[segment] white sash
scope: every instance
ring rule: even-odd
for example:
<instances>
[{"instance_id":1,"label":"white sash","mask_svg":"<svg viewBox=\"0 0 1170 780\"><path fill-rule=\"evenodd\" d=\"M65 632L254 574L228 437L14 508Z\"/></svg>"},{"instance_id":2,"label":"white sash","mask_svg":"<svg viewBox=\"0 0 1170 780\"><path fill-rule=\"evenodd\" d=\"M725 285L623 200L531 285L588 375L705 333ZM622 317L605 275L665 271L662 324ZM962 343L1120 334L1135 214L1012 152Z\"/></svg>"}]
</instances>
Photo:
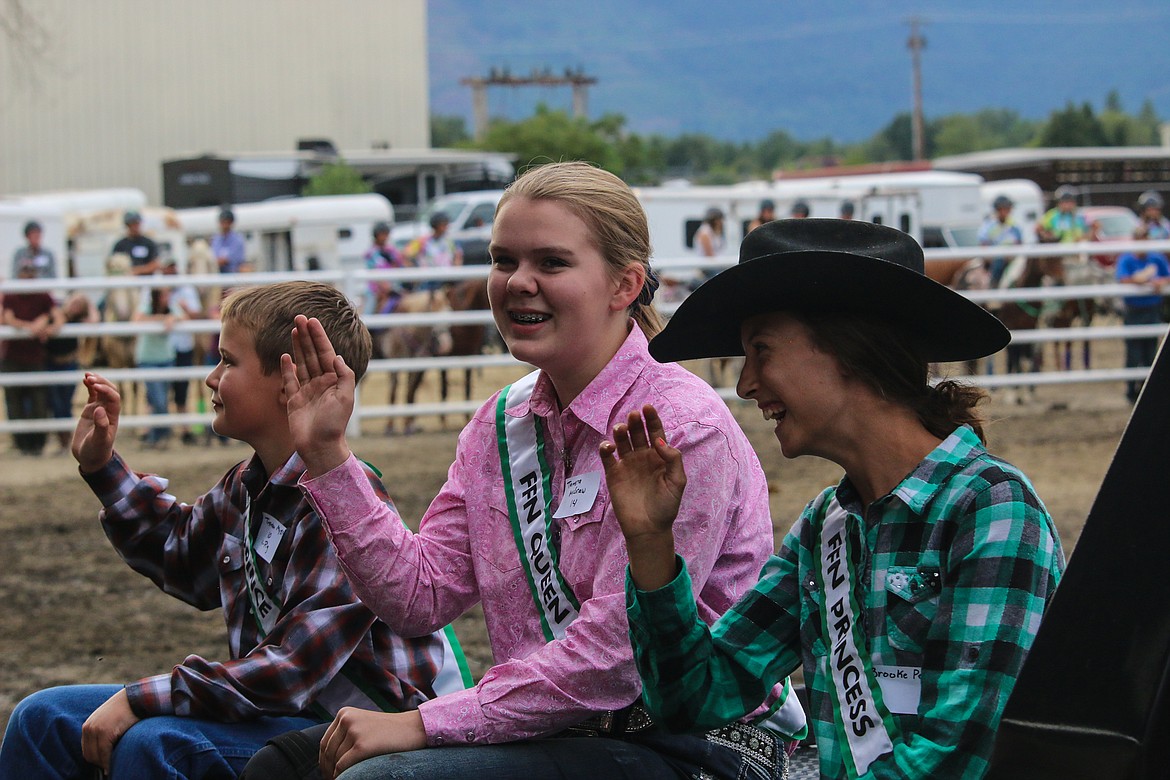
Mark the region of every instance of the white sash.
<instances>
[{"instance_id":1,"label":"white sash","mask_svg":"<svg viewBox=\"0 0 1170 780\"><path fill-rule=\"evenodd\" d=\"M371 686L354 671L348 660L342 668L317 695L311 708L330 719L345 705L373 711L394 712L399 711L384 695ZM245 488L244 523L244 568L247 594L263 640L277 624L282 605L276 597L270 595L260 580L255 559L251 529L251 498ZM443 650L443 664L433 681L434 693L438 696L470 688L473 682L469 667L453 628L447 625L440 634Z\"/></svg>"},{"instance_id":2,"label":"white sash","mask_svg":"<svg viewBox=\"0 0 1170 780\"><path fill-rule=\"evenodd\" d=\"M505 411L530 398L540 371L535 371L500 391L496 412L496 429L509 515L516 543L546 640L562 639L568 626L578 615L577 601L559 571L557 547L552 543L551 474L544 456L544 441L539 421L532 412L522 417L509 416Z\"/></svg>"},{"instance_id":3,"label":"white sash","mask_svg":"<svg viewBox=\"0 0 1170 780\"><path fill-rule=\"evenodd\" d=\"M857 618L860 610L854 597L854 577L845 522L847 514L834 497L825 510L819 546L819 578L824 600L821 606L823 635L829 650L828 658L830 690L835 700L835 719L843 755L851 776L863 775L877 758L893 750L893 743L898 737L898 729L883 702L881 689L875 677L868 646Z\"/></svg>"}]
</instances>

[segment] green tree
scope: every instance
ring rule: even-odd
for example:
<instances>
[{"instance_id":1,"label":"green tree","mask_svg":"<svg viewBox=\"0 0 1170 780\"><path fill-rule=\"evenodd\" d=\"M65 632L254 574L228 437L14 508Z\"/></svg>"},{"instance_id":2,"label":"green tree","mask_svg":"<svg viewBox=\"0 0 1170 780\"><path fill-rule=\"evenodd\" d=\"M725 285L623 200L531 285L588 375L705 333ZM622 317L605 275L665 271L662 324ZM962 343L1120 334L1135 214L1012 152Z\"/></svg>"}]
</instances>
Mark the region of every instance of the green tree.
<instances>
[{"instance_id":1,"label":"green tree","mask_svg":"<svg viewBox=\"0 0 1170 780\"><path fill-rule=\"evenodd\" d=\"M471 141L471 137L467 130L465 118L455 115L432 115L430 122L430 142L432 147L437 148L457 147L466 144Z\"/></svg>"},{"instance_id":2,"label":"green tree","mask_svg":"<svg viewBox=\"0 0 1170 780\"><path fill-rule=\"evenodd\" d=\"M328 164L311 177L301 193L304 196L334 195L347 194L360 194L372 192L372 187L365 181L357 170L339 158L337 162Z\"/></svg>"},{"instance_id":3,"label":"green tree","mask_svg":"<svg viewBox=\"0 0 1170 780\"><path fill-rule=\"evenodd\" d=\"M935 156L958 154L975 151L1018 146L1025 144L1037 134L1037 123L1021 119L1015 111L1004 109L984 109L973 114L955 114L946 116L931 122L931 134Z\"/></svg>"},{"instance_id":4,"label":"green tree","mask_svg":"<svg viewBox=\"0 0 1170 780\"><path fill-rule=\"evenodd\" d=\"M517 154L517 167L522 169L530 165L563 160L584 160L592 162L619 175L622 175L622 161L612 140L585 119L569 117L564 111L554 111L541 104L531 118L517 122L496 119L490 124L484 139L476 144L476 148Z\"/></svg>"},{"instance_id":5,"label":"green tree","mask_svg":"<svg viewBox=\"0 0 1170 780\"><path fill-rule=\"evenodd\" d=\"M1079 108L1070 101L1063 110L1053 112L1039 134L1037 145L1041 147L1077 147L1106 145L1106 135L1104 127L1094 113L1090 104L1086 101Z\"/></svg>"}]
</instances>

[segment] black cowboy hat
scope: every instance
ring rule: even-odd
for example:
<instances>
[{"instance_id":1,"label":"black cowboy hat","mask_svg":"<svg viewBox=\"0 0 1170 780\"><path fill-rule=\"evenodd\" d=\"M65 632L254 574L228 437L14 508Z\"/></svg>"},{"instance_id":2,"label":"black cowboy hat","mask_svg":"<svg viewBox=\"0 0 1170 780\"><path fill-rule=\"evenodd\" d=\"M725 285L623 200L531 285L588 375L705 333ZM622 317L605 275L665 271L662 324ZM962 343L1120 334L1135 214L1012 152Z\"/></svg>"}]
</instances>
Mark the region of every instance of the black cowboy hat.
<instances>
[{"instance_id":1,"label":"black cowboy hat","mask_svg":"<svg viewBox=\"0 0 1170 780\"><path fill-rule=\"evenodd\" d=\"M660 362L700 358L744 355L740 334L741 322L757 314L773 311L843 312L872 315L901 327L927 362L949 362L973 359L997 352L1010 342L1010 333L995 317L965 297L925 276L922 249L914 239L897 229L864 222L829 219L798 219L773 221L749 233L741 245L739 264L714 276L684 300L666 326L650 343L650 353Z\"/></svg>"}]
</instances>

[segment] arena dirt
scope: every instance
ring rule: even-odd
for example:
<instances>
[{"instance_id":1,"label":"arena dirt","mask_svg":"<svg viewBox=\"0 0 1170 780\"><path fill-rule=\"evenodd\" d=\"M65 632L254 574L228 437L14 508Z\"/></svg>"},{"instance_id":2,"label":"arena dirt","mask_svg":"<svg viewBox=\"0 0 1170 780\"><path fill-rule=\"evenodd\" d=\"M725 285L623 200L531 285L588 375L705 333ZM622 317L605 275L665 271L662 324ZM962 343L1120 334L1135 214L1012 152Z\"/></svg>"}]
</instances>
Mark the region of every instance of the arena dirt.
<instances>
[{"instance_id":1,"label":"arena dirt","mask_svg":"<svg viewBox=\"0 0 1170 780\"><path fill-rule=\"evenodd\" d=\"M200 613L157 590L149 581L129 570L112 550L96 522L98 503L78 475L73 459L64 453L29 459L13 453L3 441L0 450L0 615L0 730L22 696L49 685L89 682L123 682L166 671L191 652L215 659L225 655L225 632L218 612ZM1007 404L1004 391L998 391L988 409L993 421L989 431L993 451L1018 465L1029 475L1058 523L1066 553L1071 553L1130 413L1119 383L1040 387L1033 402ZM420 420L425 431L409 437L382 435L382 422L368 419L354 449L384 472L386 484L405 517L414 525L441 485L454 452L456 420L450 418L445 432L433 417ZM786 531L808 499L840 476L836 466L813 458L784 461L770 429L752 405L734 403L733 409L761 455L772 492L772 513L777 540ZM121 448L133 467L169 476L171 492L187 501L214 483L229 466L249 455L244 445L186 447L175 444L165 451L143 451L125 442ZM475 609L456 624L477 678L491 662L481 615ZM493 374L477 379L477 393L484 395L510 378Z\"/></svg>"}]
</instances>

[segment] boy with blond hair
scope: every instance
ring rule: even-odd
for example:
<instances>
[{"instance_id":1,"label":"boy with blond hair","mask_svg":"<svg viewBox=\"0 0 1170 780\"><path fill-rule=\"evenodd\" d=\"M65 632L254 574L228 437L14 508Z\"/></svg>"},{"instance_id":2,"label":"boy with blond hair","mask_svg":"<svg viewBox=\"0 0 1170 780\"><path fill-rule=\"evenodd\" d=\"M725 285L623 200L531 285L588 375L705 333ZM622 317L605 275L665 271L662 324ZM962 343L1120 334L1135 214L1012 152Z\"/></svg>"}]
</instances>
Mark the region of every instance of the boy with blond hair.
<instances>
[{"instance_id":1,"label":"boy with blond hair","mask_svg":"<svg viewBox=\"0 0 1170 780\"><path fill-rule=\"evenodd\" d=\"M101 523L121 558L163 590L202 610L222 609L228 631L230 661L213 661L191 654L169 672L122 685L71 686L48 689L29 696L13 712L0 752L0 777L82 778L98 767L111 778L235 776L254 752L275 735L329 720L343 705L397 712L415 708L450 684L435 684L444 663L444 638L438 633L408 640L396 635L359 602L344 575L320 519L297 487L306 466L292 445L280 368L281 354L291 351L293 317L302 313L320 320L346 361L360 376L368 365L371 339L356 310L337 289L323 284L299 281L239 290L227 300L222 313L221 360L205 380L211 391L215 433L248 443L255 454L230 469L216 485L189 505L166 493L167 479L134 473L114 448L122 402L114 385L97 374L86 374L87 399L71 447L83 477L102 501ZM390 502L379 478L367 467L364 474L381 501Z\"/></svg>"}]
</instances>

